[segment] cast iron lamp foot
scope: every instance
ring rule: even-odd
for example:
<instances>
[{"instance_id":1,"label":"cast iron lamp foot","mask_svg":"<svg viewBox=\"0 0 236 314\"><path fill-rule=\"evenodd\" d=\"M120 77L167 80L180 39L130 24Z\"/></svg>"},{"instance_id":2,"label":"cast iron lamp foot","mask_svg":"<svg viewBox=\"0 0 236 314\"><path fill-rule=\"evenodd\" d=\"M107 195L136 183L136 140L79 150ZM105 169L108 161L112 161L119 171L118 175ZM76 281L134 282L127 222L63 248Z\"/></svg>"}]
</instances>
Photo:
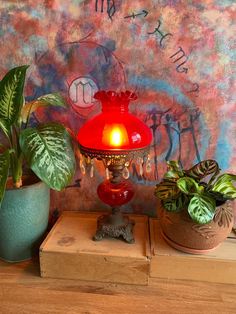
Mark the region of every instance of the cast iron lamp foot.
<instances>
[{"instance_id":1,"label":"cast iron lamp foot","mask_svg":"<svg viewBox=\"0 0 236 314\"><path fill-rule=\"evenodd\" d=\"M124 217L120 212L116 213L112 213L111 215L104 215L99 217L97 223L97 230L95 235L93 238L94 241L99 241L106 237L114 238L118 238L122 237L127 243L133 244L135 241L133 235L133 233L134 221L130 220L128 217Z\"/></svg>"}]
</instances>

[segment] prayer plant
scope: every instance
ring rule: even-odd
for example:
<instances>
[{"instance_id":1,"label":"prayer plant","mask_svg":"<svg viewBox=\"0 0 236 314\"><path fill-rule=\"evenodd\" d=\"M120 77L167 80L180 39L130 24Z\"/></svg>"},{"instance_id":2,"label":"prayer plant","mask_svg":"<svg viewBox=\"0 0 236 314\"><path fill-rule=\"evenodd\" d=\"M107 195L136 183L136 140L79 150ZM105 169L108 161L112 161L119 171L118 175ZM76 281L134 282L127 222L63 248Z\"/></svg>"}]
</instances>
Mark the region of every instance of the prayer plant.
<instances>
[{"instance_id":1,"label":"prayer plant","mask_svg":"<svg viewBox=\"0 0 236 314\"><path fill-rule=\"evenodd\" d=\"M70 136L64 126L58 123L54 122L39 124L35 127L29 127L30 115L41 106L65 106L62 98L58 93L45 95L29 103L25 103L23 93L26 73L28 66L24 65L11 69L0 82L0 128L3 134L1 135L0 174L0 201L2 200L5 190L8 176L12 177L14 187L19 188L22 186L22 182L23 166L27 165L35 174L51 188L56 190L60 190L66 186L70 181L74 173L75 165L75 159Z\"/></svg>"},{"instance_id":2,"label":"prayer plant","mask_svg":"<svg viewBox=\"0 0 236 314\"><path fill-rule=\"evenodd\" d=\"M188 170L182 170L177 161L171 161L167 162L168 166L168 170L165 174L163 179L160 183L156 185L155 194L161 200L164 207L167 211L176 212L187 209L188 212L192 220L200 224L208 223L213 220L215 212L216 206L222 204L227 200L232 200L236 198L236 189L234 185L236 179L236 175L227 173L219 175L220 171L218 164L215 160L204 160L194 166Z\"/></svg>"}]
</instances>

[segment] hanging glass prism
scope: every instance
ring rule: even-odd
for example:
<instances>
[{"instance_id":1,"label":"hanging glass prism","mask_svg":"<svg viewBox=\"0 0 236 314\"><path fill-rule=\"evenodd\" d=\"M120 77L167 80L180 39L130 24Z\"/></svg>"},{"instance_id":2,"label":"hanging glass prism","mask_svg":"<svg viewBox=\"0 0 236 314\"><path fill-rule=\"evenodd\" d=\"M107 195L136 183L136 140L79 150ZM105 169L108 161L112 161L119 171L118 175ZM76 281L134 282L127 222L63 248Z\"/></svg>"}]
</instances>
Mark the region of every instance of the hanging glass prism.
<instances>
[{"instance_id":1,"label":"hanging glass prism","mask_svg":"<svg viewBox=\"0 0 236 314\"><path fill-rule=\"evenodd\" d=\"M90 174L91 179L94 175L94 162L95 161L91 160L91 163Z\"/></svg>"},{"instance_id":2,"label":"hanging glass prism","mask_svg":"<svg viewBox=\"0 0 236 314\"><path fill-rule=\"evenodd\" d=\"M106 179L109 180L110 176L109 169L107 167L105 170L106 175Z\"/></svg>"},{"instance_id":3,"label":"hanging glass prism","mask_svg":"<svg viewBox=\"0 0 236 314\"><path fill-rule=\"evenodd\" d=\"M152 168L151 167L151 163L150 156L147 157L146 166L146 172L149 173L151 172Z\"/></svg>"},{"instance_id":4,"label":"hanging glass prism","mask_svg":"<svg viewBox=\"0 0 236 314\"><path fill-rule=\"evenodd\" d=\"M126 166L125 166L123 170L122 175L124 179L128 179L130 175L129 170Z\"/></svg>"},{"instance_id":5,"label":"hanging glass prism","mask_svg":"<svg viewBox=\"0 0 236 314\"><path fill-rule=\"evenodd\" d=\"M86 170L83 159L82 157L80 160L80 168L82 175L85 175L86 171Z\"/></svg>"},{"instance_id":6,"label":"hanging glass prism","mask_svg":"<svg viewBox=\"0 0 236 314\"><path fill-rule=\"evenodd\" d=\"M141 177L143 174L143 159L140 157L138 157L137 162L139 166L139 173Z\"/></svg>"}]
</instances>

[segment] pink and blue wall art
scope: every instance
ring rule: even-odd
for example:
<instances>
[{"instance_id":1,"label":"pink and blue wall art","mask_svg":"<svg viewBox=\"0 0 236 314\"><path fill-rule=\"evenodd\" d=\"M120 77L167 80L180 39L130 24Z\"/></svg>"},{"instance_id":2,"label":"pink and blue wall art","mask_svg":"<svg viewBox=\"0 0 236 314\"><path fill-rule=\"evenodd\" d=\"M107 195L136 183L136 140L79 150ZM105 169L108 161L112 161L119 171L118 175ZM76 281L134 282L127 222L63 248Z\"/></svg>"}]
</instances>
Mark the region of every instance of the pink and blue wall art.
<instances>
[{"instance_id":1,"label":"pink and blue wall art","mask_svg":"<svg viewBox=\"0 0 236 314\"><path fill-rule=\"evenodd\" d=\"M31 122L55 119L64 123L76 133L85 121L100 111L99 105L92 97L98 89L113 90L129 90L137 92L138 98L131 106L131 110L149 126L153 134L153 142L151 148L152 173L148 176L140 175L135 163L130 169L131 178L136 185L136 196L126 210L138 213L155 214L155 201L153 194L154 185L161 179L166 167L166 160L178 160L183 167L189 167L203 159L216 159L223 171L235 172L236 166L236 2L231 0L133 0L28 0L22 1L6 0L0 2L0 35L1 45L0 72L1 78L6 71L15 66L25 64L30 64L25 91L28 100L50 92L61 92L69 105L67 109L51 110L40 109L34 116ZM83 177L78 169L74 182L61 193L52 193L53 207L61 209L84 210L103 208L96 196L97 185L103 178L106 172L99 165L94 178Z\"/></svg>"}]
</instances>

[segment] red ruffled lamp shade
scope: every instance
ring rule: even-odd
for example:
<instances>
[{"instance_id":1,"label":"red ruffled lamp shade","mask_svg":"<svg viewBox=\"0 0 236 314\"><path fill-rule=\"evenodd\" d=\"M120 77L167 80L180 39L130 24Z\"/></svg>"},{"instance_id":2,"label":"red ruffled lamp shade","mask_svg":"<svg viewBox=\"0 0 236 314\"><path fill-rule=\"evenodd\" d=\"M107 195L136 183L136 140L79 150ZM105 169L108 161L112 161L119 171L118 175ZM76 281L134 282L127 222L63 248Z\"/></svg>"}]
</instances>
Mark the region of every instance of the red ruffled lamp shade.
<instances>
[{"instance_id":1,"label":"red ruffled lamp shade","mask_svg":"<svg viewBox=\"0 0 236 314\"><path fill-rule=\"evenodd\" d=\"M78 134L78 141L82 147L102 151L109 151L136 150L144 148L150 145L152 139L152 135L150 130L143 122L133 115L129 113L128 108L129 102L137 98L135 94L128 91L118 94L111 91L107 92L103 91L99 91L94 96L94 98L101 101L102 105L102 112L87 122L85 124L80 130Z\"/></svg>"}]
</instances>

